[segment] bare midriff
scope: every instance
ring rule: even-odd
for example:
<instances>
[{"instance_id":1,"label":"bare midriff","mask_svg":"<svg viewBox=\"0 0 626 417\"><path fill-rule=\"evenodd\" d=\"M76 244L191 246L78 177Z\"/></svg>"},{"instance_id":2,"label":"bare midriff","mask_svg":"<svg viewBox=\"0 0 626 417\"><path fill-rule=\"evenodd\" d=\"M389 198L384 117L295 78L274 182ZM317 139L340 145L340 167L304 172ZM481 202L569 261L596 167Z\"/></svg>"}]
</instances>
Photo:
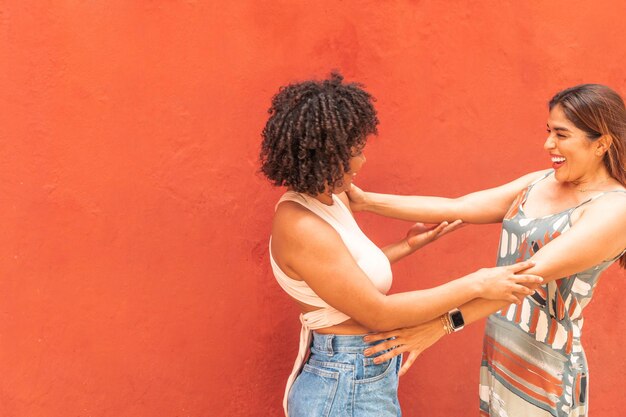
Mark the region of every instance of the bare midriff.
<instances>
[{"instance_id":1,"label":"bare midriff","mask_svg":"<svg viewBox=\"0 0 626 417\"><path fill-rule=\"evenodd\" d=\"M355 321L351 319L337 325L315 330L315 332L322 334L327 334L350 335L358 335L370 333L370 330L355 322Z\"/></svg>"},{"instance_id":2,"label":"bare midriff","mask_svg":"<svg viewBox=\"0 0 626 417\"><path fill-rule=\"evenodd\" d=\"M352 319L349 319L341 323L333 326L314 330L320 334L327 334L350 335L357 335L366 334L372 331ZM314 311L320 309L300 302L296 300L297 304L299 305L300 309L303 314L309 312Z\"/></svg>"}]
</instances>

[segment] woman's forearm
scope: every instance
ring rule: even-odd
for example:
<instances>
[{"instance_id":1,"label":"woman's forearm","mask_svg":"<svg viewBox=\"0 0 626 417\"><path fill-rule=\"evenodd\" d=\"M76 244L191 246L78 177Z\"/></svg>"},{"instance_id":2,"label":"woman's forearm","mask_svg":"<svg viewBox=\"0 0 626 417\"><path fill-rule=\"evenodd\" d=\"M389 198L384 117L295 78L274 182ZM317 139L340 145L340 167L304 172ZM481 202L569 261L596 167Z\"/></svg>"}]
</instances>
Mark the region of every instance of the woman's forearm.
<instances>
[{"instance_id":1,"label":"woman's forearm","mask_svg":"<svg viewBox=\"0 0 626 417\"><path fill-rule=\"evenodd\" d=\"M385 302L381 307L380 311L369 315L368 323L363 323L373 330L379 331L390 330L402 327L413 326L417 323L422 323L437 317L459 305L463 305L480 296L483 290L480 282L471 274L434 288L410 292L393 294L385 297Z\"/></svg>"},{"instance_id":2,"label":"woman's forearm","mask_svg":"<svg viewBox=\"0 0 626 417\"><path fill-rule=\"evenodd\" d=\"M368 192L364 193L364 200L362 204L356 205L356 209L370 212L388 217L411 221L417 221L427 223L438 223L444 221L450 222L459 219L465 223L484 224L501 222L511 202L512 197L508 195L502 197L496 192L490 190L466 195L458 198L451 198L427 196L408 196L374 193Z\"/></svg>"},{"instance_id":3,"label":"woman's forearm","mask_svg":"<svg viewBox=\"0 0 626 417\"><path fill-rule=\"evenodd\" d=\"M392 264L409 255L416 251L419 247L411 247L406 239L402 239L398 241L381 248L382 251Z\"/></svg>"},{"instance_id":4,"label":"woman's forearm","mask_svg":"<svg viewBox=\"0 0 626 417\"><path fill-rule=\"evenodd\" d=\"M478 298L465 303L458 308L462 312L465 323L467 325L487 317L492 314L504 308L508 307L511 303L498 300L489 300Z\"/></svg>"},{"instance_id":5,"label":"woman's forearm","mask_svg":"<svg viewBox=\"0 0 626 417\"><path fill-rule=\"evenodd\" d=\"M501 186L475 192L456 198L451 198L424 196L405 196L365 192L355 187L350 192L351 205L355 211L363 210L389 217L412 221L435 223L460 219L465 223L483 224L501 222L516 196L534 180L545 174L545 171L528 174Z\"/></svg>"},{"instance_id":6,"label":"woman's forearm","mask_svg":"<svg viewBox=\"0 0 626 417\"><path fill-rule=\"evenodd\" d=\"M418 196L408 196L385 194L366 192L363 204L359 205L359 209L381 215L387 217L410 221L418 221L426 223L439 223L443 221L452 221L461 218L460 206L458 200L454 199L440 197Z\"/></svg>"}]
</instances>

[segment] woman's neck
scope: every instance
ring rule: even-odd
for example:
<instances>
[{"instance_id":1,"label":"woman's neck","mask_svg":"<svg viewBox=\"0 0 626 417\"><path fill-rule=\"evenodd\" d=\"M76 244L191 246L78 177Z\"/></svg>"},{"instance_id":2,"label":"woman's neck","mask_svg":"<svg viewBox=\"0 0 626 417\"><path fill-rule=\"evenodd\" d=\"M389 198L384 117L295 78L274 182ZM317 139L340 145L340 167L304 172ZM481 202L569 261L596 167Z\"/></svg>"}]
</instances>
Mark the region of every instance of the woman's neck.
<instances>
[{"instance_id":1,"label":"woman's neck","mask_svg":"<svg viewBox=\"0 0 626 417\"><path fill-rule=\"evenodd\" d=\"M579 192L598 191L602 191L608 187L613 185L614 180L604 165L602 164L599 168L592 172L587 174L576 180L569 182L569 186Z\"/></svg>"},{"instance_id":2,"label":"woman's neck","mask_svg":"<svg viewBox=\"0 0 626 417\"><path fill-rule=\"evenodd\" d=\"M311 197L316 199L322 203L323 204L328 206L332 206L334 203L334 201L332 197L332 193L321 193Z\"/></svg>"}]
</instances>

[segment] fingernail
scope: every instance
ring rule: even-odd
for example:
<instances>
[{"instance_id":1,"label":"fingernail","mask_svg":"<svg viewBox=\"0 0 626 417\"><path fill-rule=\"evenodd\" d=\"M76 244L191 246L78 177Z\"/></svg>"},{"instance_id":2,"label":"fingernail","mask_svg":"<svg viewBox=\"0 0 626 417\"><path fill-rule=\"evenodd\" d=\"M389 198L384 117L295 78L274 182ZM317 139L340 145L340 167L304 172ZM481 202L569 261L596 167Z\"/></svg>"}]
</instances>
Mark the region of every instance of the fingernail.
<instances>
[{"instance_id":1,"label":"fingernail","mask_svg":"<svg viewBox=\"0 0 626 417\"><path fill-rule=\"evenodd\" d=\"M364 352L364 355L367 356L368 356L372 353L370 349L366 349Z\"/></svg>"},{"instance_id":2,"label":"fingernail","mask_svg":"<svg viewBox=\"0 0 626 417\"><path fill-rule=\"evenodd\" d=\"M365 336L364 338L363 336L363 340L366 342L369 342L370 341L370 337L369 336Z\"/></svg>"}]
</instances>

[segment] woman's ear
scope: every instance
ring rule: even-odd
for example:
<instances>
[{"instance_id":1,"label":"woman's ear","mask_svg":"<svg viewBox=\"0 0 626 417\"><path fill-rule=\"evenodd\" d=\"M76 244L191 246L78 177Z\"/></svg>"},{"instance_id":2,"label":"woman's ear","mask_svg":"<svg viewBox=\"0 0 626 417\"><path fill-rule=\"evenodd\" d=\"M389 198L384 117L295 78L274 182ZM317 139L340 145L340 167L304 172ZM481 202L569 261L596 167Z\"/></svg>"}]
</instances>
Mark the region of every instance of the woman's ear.
<instances>
[{"instance_id":1,"label":"woman's ear","mask_svg":"<svg viewBox=\"0 0 626 417\"><path fill-rule=\"evenodd\" d=\"M612 144L613 139L611 135L603 135L595 142L596 148L595 152L597 156L603 156L609 149Z\"/></svg>"}]
</instances>

